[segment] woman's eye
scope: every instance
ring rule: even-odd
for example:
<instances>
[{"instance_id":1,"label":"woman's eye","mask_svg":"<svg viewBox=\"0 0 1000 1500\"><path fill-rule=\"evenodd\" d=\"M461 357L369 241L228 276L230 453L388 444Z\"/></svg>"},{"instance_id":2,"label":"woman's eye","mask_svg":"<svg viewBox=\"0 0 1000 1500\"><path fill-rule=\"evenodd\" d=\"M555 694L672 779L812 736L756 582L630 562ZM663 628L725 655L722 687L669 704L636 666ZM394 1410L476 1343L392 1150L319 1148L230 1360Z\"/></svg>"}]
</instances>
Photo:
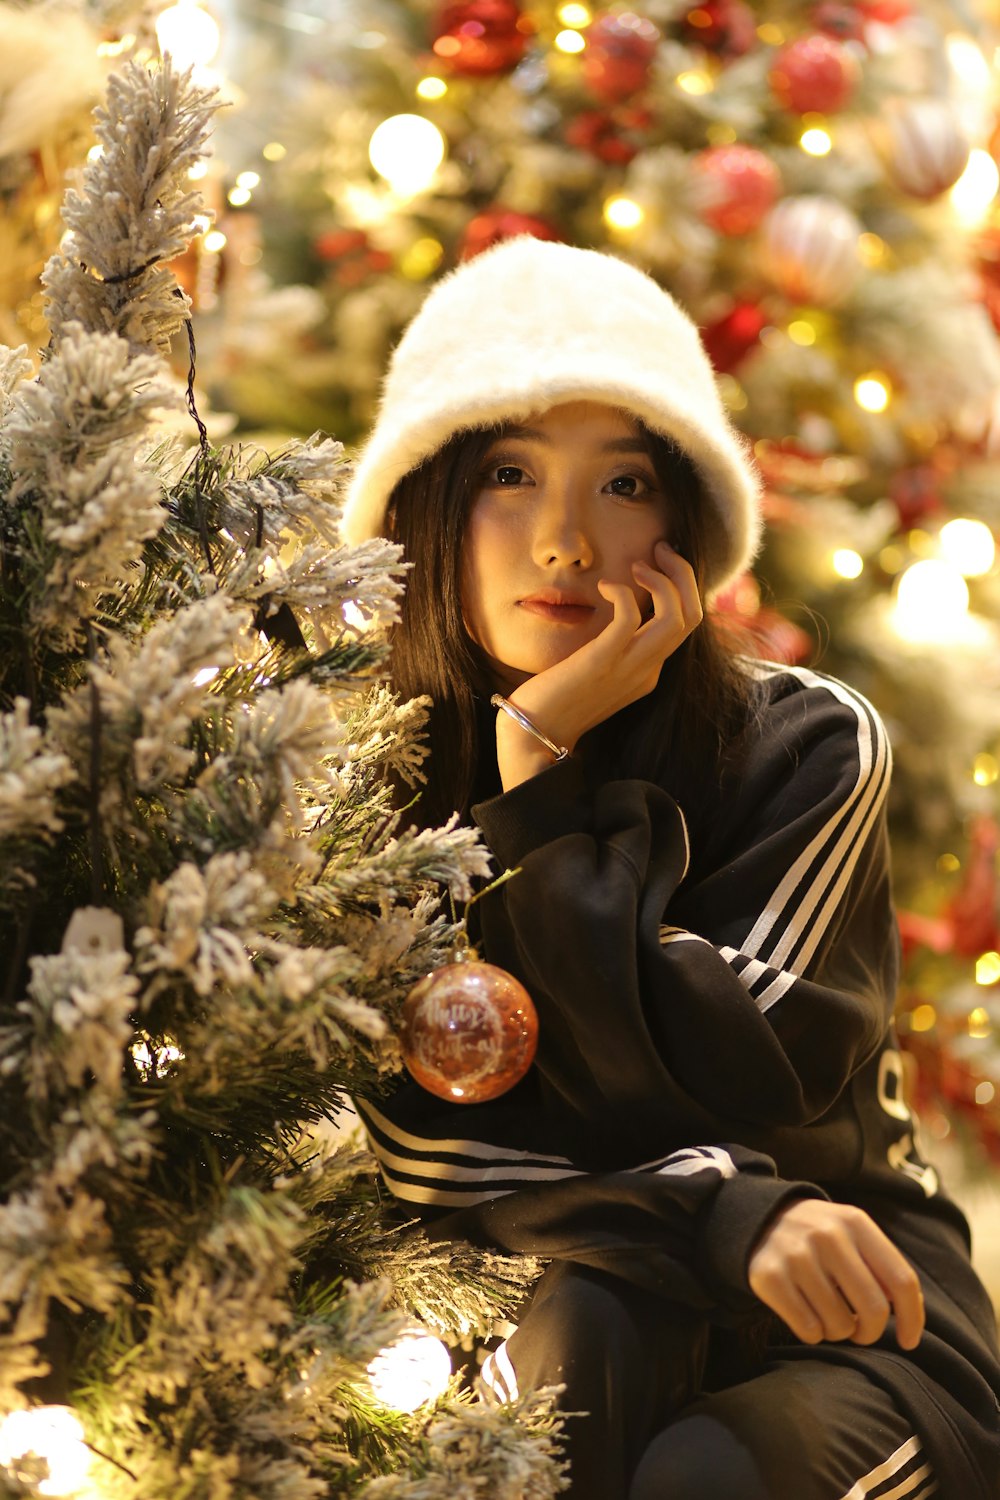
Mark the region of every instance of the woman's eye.
<instances>
[{"instance_id":1,"label":"woman's eye","mask_svg":"<svg viewBox=\"0 0 1000 1500\"><path fill-rule=\"evenodd\" d=\"M652 488L647 481L636 475L620 475L613 479L608 486L612 493L623 498L640 498Z\"/></svg>"},{"instance_id":2,"label":"woman's eye","mask_svg":"<svg viewBox=\"0 0 1000 1500\"><path fill-rule=\"evenodd\" d=\"M490 475L499 485L518 485L523 482L524 472L521 468L513 465L500 465L490 470Z\"/></svg>"}]
</instances>

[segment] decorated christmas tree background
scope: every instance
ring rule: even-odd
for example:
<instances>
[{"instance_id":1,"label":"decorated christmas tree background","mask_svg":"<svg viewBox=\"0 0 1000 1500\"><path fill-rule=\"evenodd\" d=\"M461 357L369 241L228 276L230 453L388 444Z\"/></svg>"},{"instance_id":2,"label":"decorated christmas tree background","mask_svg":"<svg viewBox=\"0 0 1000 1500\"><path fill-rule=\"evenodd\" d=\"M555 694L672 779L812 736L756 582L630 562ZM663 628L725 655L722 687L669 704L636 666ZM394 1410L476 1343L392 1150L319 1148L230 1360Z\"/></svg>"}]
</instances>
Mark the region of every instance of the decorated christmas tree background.
<instances>
[{"instance_id":1,"label":"decorated christmas tree background","mask_svg":"<svg viewBox=\"0 0 1000 1500\"><path fill-rule=\"evenodd\" d=\"M398 1010L415 981L451 950L445 893L461 904L488 856L468 828L396 835L384 772L420 785L422 704L395 703L380 679L385 637L403 587L399 549L378 540L350 550L337 544L343 449L329 437L294 443L275 453L210 446L192 400L187 443L160 416L177 400L165 355L178 333L194 355L189 307L168 264L184 251L202 206L193 186L215 108L212 97L170 66L141 55L112 75L87 166L64 204L60 248L44 269L49 341L37 377L24 349L0 348L0 1397L0 1494L113 1497L373 1497L441 1500L485 1485L506 1500L547 1500L564 1487L548 1395L532 1394L514 1408L485 1401L458 1372L473 1343L522 1297L534 1265L431 1243L393 1211L362 1142L332 1144L323 1130L359 1094L377 1096L399 1065Z\"/></svg>"}]
</instances>

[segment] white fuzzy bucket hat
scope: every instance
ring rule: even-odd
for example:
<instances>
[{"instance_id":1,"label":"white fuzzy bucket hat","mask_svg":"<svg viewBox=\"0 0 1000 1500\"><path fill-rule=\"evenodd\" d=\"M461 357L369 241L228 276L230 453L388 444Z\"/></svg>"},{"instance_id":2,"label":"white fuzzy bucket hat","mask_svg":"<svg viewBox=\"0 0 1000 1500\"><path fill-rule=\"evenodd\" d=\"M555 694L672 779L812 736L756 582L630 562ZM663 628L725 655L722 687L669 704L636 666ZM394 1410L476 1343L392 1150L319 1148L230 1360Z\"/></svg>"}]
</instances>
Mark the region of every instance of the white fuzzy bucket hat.
<instances>
[{"instance_id":1,"label":"white fuzzy bucket hat","mask_svg":"<svg viewBox=\"0 0 1000 1500\"><path fill-rule=\"evenodd\" d=\"M358 460L341 522L345 541L356 542L381 534L390 493L401 478L439 450L456 432L524 419L559 404L581 399L602 402L633 414L654 431L674 440L694 461L712 517L705 586L714 593L746 568L758 548L760 532L759 482L744 439L730 423L720 399L712 369L694 324L663 289L641 271L611 255L524 236L506 241L458 267L437 284L407 328L390 361L374 428Z\"/></svg>"}]
</instances>

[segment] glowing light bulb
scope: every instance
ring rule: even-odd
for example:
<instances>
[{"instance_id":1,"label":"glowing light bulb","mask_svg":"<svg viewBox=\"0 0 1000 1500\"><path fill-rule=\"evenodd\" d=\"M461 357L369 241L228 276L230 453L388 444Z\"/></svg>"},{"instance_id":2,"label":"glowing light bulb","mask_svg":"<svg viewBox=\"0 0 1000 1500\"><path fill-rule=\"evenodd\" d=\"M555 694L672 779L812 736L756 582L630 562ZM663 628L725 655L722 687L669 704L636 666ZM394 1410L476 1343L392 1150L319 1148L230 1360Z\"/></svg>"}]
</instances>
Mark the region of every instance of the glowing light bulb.
<instances>
[{"instance_id":1,"label":"glowing light bulb","mask_svg":"<svg viewBox=\"0 0 1000 1500\"><path fill-rule=\"evenodd\" d=\"M374 1394L383 1405L402 1412L410 1412L442 1395L447 1388L452 1372L450 1356L444 1344L424 1329L415 1329L406 1333L379 1353L366 1368Z\"/></svg>"},{"instance_id":2,"label":"glowing light bulb","mask_svg":"<svg viewBox=\"0 0 1000 1500\"><path fill-rule=\"evenodd\" d=\"M1000 981L1000 953L992 950L980 955L976 962L975 975L976 983L982 986L994 985Z\"/></svg>"},{"instance_id":3,"label":"glowing light bulb","mask_svg":"<svg viewBox=\"0 0 1000 1500\"><path fill-rule=\"evenodd\" d=\"M803 132L799 142L801 149L811 156L820 157L829 154L832 148L832 138L826 130L819 127L812 127Z\"/></svg>"},{"instance_id":4,"label":"glowing light bulb","mask_svg":"<svg viewBox=\"0 0 1000 1500\"><path fill-rule=\"evenodd\" d=\"M578 30L567 29L558 33L554 39L554 44L557 49L568 54L580 53L585 50L586 42Z\"/></svg>"},{"instance_id":5,"label":"glowing light bulb","mask_svg":"<svg viewBox=\"0 0 1000 1500\"><path fill-rule=\"evenodd\" d=\"M796 319L789 323L787 330L788 335L792 342L802 347L810 347L816 343L817 334L815 326L806 319Z\"/></svg>"},{"instance_id":6,"label":"glowing light bulb","mask_svg":"<svg viewBox=\"0 0 1000 1500\"><path fill-rule=\"evenodd\" d=\"M900 634L912 642L931 643L958 639L963 636L969 602L968 587L961 573L945 559L929 558L914 563L900 575L896 587L895 624Z\"/></svg>"},{"instance_id":7,"label":"glowing light bulb","mask_svg":"<svg viewBox=\"0 0 1000 1500\"><path fill-rule=\"evenodd\" d=\"M977 1104L984 1105L991 1103L995 1096L995 1087L992 1082L985 1080L977 1085L975 1091L975 1099Z\"/></svg>"},{"instance_id":8,"label":"glowing light bulb","mask_svg":"<svg viewBox=\"0 0 1000 1500\"><path fill-rule=\"evenodd\" d=\"M926 1003L922 1003L914 1008L909 1017L909 1022L911 1030L920 1032L932 1029L936 1022L936 1011L933 1005Z\"/></svg>"},{"instance_id":9,"label":"glowing light bulb","mask_svg":"<svg viewBox=\"0 0 1000 1500\"><path fill-rule=\"evenodd\" d=\"M369 156L374 169L402 196L415 196L429 185L444 158L446 147L444 137L434 124L422 116L411 114L400 114L383 121L373 133L369 146Z\"/></svg>"},{"instance_id":10,"label":"glowing light bulb","mask_svg":"<svg viewBox=\"0 0 1000 1500\"><path fill-rule=\"evenodd\" d=\"M606 222L613 228L624 230L634 229L642 223L645 215L641 206L633 200L622 196L615 196L605 202L603 213Z\"/></svg>"},{"instance_id":11,"label":"glowing light bulb","mask_svg":"<svg viewBox=\"0 0 1000 1500\"><path fill-rule=\"evenodd\" d=\"M855 380L854 395L857 404L867 411L874 413L882 412L887 408L891 395L891 386L887 377L878 372L872 372Z\"/></svg>"},{"instance_id":12,"label":"glowing light bulb","mask_svg":"<svg viewBox=\"0 0 1000 1500\"><path fill-rule=\"evenodd\" d=\"M448 90L448 84L438 76L426 76L418 82L415 92L419 98L431 101L444 97Z\"/></svg>"},{"instance_id":13,"label":"glowing light bulb","mask_svg":"<svg viewBox=\"0 0 1000 1500\"><path fill-rule=\"evenodd\" d=\"M84 1430L77 1416L66 1406L43 1406L9 1413L0 1422L0 1466L18 1478L19 1462L33 1457L44 1460L48 1467L48 1477L31 1485L39 1494L59 1497L75 1495L86 1483L91 1454L84 1440ZM31 1468L24 1472L24 1482L31 1483Z\"/></svg>"},{"instance_id":14,"label":"glowing light bulb","mask_svg":"<svg viewBox=\"0 0 1000 1500\"><path fill-rule=\"evenodd\" d=\"M592 19L592 14L586 5L575 3L567 3L560 7L558 14L558 18L563 25L572 28L581 29L589 25Z\"/></svg>"},{"instance_id":15,"label":"glowing light bulb","mask_svg":"<svg viewBox=\"0 0 1000 1500\"><path fill-rule=\"evenodd\" d=\"M400 268L404 276L412 280L424 280L438 268L444 256L444 250L442 244L432 237L420 237L410 245L400 260Z\"/></svg>"},{"instance_id":16,"label":"glowing light bulb","mask_svg":"<svg viewBox=\"0 0 1000 1500\"><path fill-rule=\"evenodd\" d=\"M981 752L975 756L973 767L973 779L976 785L983 786L993 785L1000 777L1000 765L995 757L987 752Z\"/></svg>"},{"instance_id":17,"label":"glowing light bulb","mask_svg":"<svg viewBox=\"0 0 1000 1500\"><path fill-rule=\"evenodd\" d=\"M995 541L991 529L984 523L974 519L958 518L947 523L942 527L939 538L942 556L966 577L980 576L989 572L993 565L996 553Z\"/></svg>"},{"instance_id":18,"label":"glowing light bulb","mask_svg":"<svg viewBox=\"0 0 1000 1500\"><path fill-rule=\"evenodd\" d=\"M979 46L971 37L953 32L945 38L945 49L951 69L965 96L971 93L984 96L990 92L992 83L990 66Z\"/></svg>"},{"instance_id":19,"label":"glowing light bulb","mask_svg":"<svg viewBox=\"0 0 1000 1500\"><path fill-rule=\"evenodd\" d=\"M176 0L176 3L161 13L156 22L156 32L161 52L169 53L179 68L206 67L218 52L221 36L219 27L213 17L194 0Z\"/></svg>"},{"instance_id":20,"label":"glowing light bulb","mask_svg":"<svg viewBox=\"0 0 1000 1500\"><path fill-rule=\"evenodd\" d=\"M287 149L281 142L269 142L264 145L261 153L264 158L269 161L274 162L282 160L287 154Z\"/></svg>"},{"instance_id":21,"label":"glowing light bulb","mask_svg":"<svg viewBox=\"0 0 1000 1500\"><path fill-rule=\"evenodd\" d=\"M985 218L1000 188L1000 170L991 155L981 148L974 148L970 153L968 163L962 175L950 190L950 197L957 216L967 224L973 225Z\"/></svg>"},{"instance_id":22,"label":"glowing light bulb","mask_svg":"<svg viewBox=\"0 0 1000 1500\"><path fill-rule=\"evenodd\" d=\"M250 170L246 170L241 172L237 175L236 182L236 186L242 189L248 189L252 191L260 184L260 175L256 171Z\"/></svg>"},{"instance_id":23,"label":"glowing light bulb","mask_svg":"<svg viewBox=\"0 0 1000 1500\"><path fill-rule=\"evenodd\" d=\"M835 550L832 557L832 565L838 576L850 580L859 577L863 570L864 564L863 557L853 549L844 548Z\"/></svg>"},{"instance_id":24,"label":"glowing light bulb","mask_svg":"<svg viewBox=\"0 0 1000 1500\"><path fill-rule=\"evenodd\" d=\"M696 70L688 70L679 74L676 79L677 86L684 92L694 96L704 95L713 91L714 83L710 76Z\"/></svg>"},{"instance_id":25,"label":"glowing light bulb","mask_svg":"<svg viewBox=\"0 0 1000 1500\"><path fill-rule=\"evenodd\" d=\"M204 236L203 245L206 252L214 254L220 253L224 248L228 241L226 236L222 231L216 230L212 230Z\"/></svg>"},{"instance_id":26,"label":"glowing light bulb","mask_svg":"<svg viewBox=\"0 0 1000 1500\"><path fill-rule=\"evenodd\" d=\"M992 1030L989 1014L985 1007L977 1006L969 1014L967 1021L968 1034L975 1039L983 1039L989 1036Z\"/></svg>"}]
</instances>

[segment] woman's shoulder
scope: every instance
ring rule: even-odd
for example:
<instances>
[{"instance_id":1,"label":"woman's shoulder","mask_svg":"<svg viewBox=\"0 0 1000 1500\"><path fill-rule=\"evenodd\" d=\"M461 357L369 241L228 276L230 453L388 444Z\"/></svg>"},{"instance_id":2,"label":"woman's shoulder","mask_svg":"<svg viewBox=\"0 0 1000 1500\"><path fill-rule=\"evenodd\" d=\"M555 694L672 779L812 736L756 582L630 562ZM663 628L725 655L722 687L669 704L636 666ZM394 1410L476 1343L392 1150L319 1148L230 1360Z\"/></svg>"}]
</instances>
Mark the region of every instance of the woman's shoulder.
<instances>
[{"instance_id":1,"label":"woman's shoulder","mask_svg":"<svg viewBox=\"0 0 1000 1500\"><path fill-rule=\"evenodd\" d=\"M837 731L864 744L876 746L885 754L888 750L888 734L878 710L858 689L832 675L810 667L741 656L737 665L754 686L754 696L759 729L765 735L795 733L809 737Z\"/></svg>"}]
</instances>

